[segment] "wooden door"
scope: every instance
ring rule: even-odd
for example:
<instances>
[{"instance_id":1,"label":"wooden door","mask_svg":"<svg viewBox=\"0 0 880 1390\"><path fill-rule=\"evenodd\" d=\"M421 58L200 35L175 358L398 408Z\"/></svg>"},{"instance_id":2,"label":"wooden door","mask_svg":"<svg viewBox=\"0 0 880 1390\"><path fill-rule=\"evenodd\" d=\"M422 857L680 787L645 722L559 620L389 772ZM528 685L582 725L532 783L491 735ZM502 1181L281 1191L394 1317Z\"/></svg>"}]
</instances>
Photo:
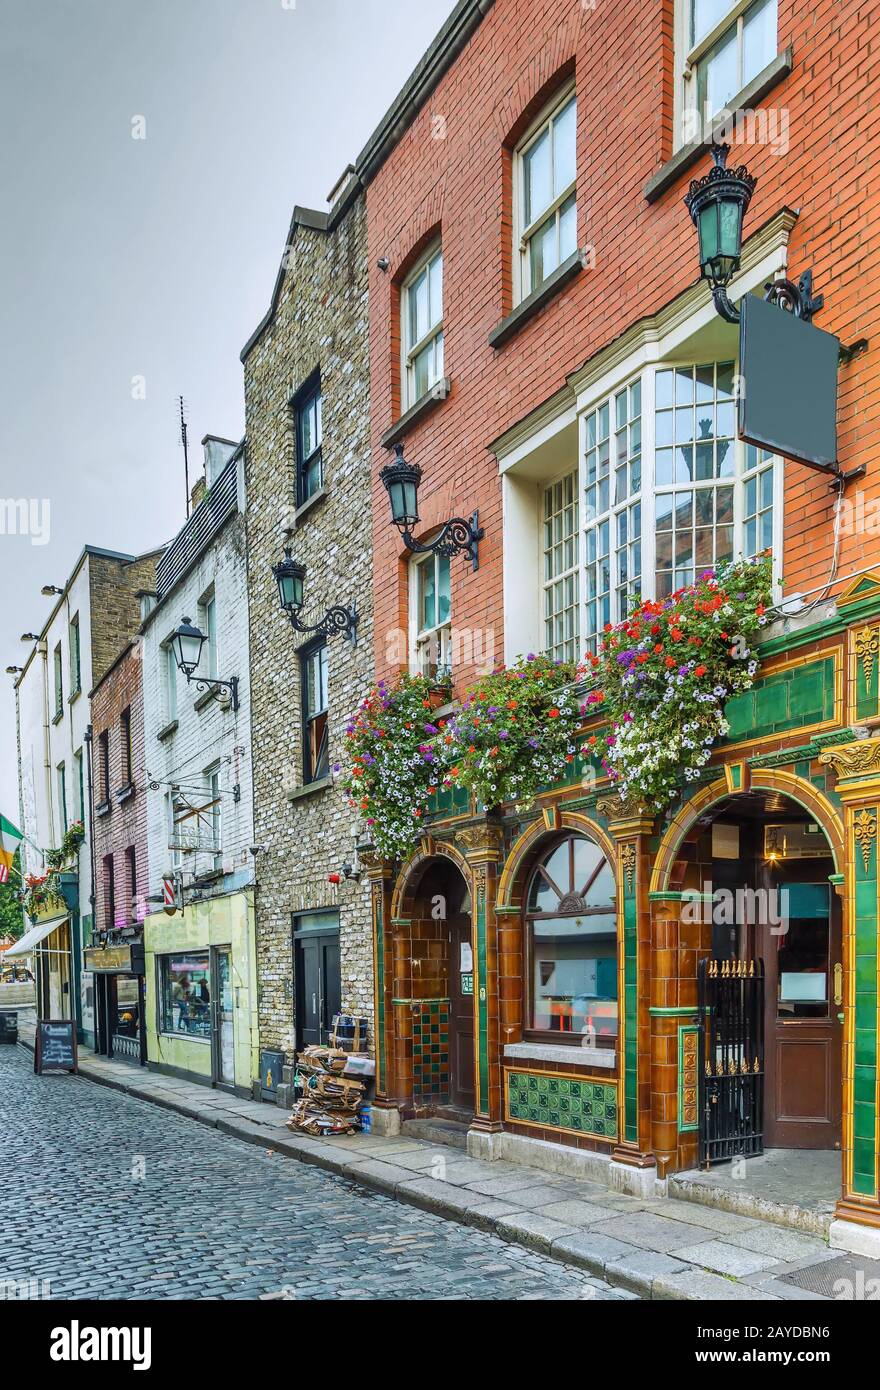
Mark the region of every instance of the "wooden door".
<instances>
[{"instance_id":1,"label":"wooden door","mask_svg":"<svg viewBox=\"0 0 880 1390\"><path fill-rule=\"evenodd\" d=\"M780 886L788 890L785 911L788 930L776 936L765 935L766 1003L765 1028L765 1147L824 1149L840 1148L841 1137L842 1071L842 945L840 900L826 879L820 878L813 865L811 881L791 882L788 874ZM808 866L799 866L802 877Z\"/></svg>"},{"instance_id":2,"label":"wooden door","mask_svg":"<svg viewBox=\"0 0 880 1390\"><path fill-rule=\"evenodd\" d=\"M450 1011L449 1043L450 1097L452 1105L471 1114L475 1108L474 996L475 978L471 937L471 920L469 915L458 914L450 918L450 971L449 975Z\"/></svg>"}]
</instances>

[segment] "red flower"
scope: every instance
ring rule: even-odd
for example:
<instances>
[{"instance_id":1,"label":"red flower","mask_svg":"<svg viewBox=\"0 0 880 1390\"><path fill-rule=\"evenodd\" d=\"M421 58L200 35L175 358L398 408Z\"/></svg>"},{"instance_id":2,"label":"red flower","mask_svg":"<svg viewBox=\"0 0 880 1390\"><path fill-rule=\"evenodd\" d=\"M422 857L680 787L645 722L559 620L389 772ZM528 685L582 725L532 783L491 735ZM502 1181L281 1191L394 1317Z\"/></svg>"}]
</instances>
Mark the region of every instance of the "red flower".
<instances>
[{"instance_id":1,"label":"red flower","mask_svg":"<svg viewBox=\"0 0 880 1390\"><path fill-rule=\"evenodd\" d=\"M707 669L705 665L701 664L695 668L695 674L697 677L701 677L706 674Z\"/></svg>"},{"instance_id":2,"label":"red flower","mask_svg":"<svg viewBox=\"0 0 880 1390\"><path fill-rule=\"evenodd\" d=\"M554 707L548 711L548 718L553 719L558 718L560 714L559 709Z\"/></svg>"}]
</instances>

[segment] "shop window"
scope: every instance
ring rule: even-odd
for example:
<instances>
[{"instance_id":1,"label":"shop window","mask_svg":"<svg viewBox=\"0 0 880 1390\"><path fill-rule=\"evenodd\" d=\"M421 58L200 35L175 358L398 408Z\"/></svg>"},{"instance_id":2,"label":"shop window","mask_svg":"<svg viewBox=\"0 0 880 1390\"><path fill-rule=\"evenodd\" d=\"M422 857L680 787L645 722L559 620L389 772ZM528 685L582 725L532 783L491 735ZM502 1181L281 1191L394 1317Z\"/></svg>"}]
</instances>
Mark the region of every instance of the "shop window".
<instances>
[{"instance_id":1,"label":"shop window","mask_svg":"<svg viewBox=\"0 0 880 1390\"><path fill-rule=\"evenodd\" d=\"M403 353L402 390L404 410L409 408L422 398L444 376L443 293L443 255L440 245L434 245L419 261L403 285L401 296L401 340Z\"/></svg>"},{"instance_id":2,"label":"shop window","mask_svg":"<svg viewBox=\"0 0 880 1390\"><path fill-rule=\"evenodd\" d=\"M618 1033L616 888L612 867L596 843L573 834L555 845L535 867L527 894L526 910L529 992L527 1036L561 1043L611 1045Z\"/></svg>"},{"instance_id":3,"label":"shop window","mask_svg":"<svg viewBox=\"0 0 880 1390\"><path fill-rule=\"evenodd\" d=\"M450 676L452 668L451 653L452 636L451 621L451 574L449 557L436 554L419 557L411 562L410 600L411 604L411 631L413 635L414 669L418 673L440 681Z\"/></svg>"},{"instance_id":4,"label":"shop window","mask_svg":"<svg viewBox=\"0 0 880 1390\"><path fill-rule=\"evenodd\" d=\"M576 171L576 103L573 91L569 88L562 97L556 97L551 107L543 112L515 153L515 268L519 301L539 288L552 272L577 249Z\"/></svg>"},{"instance_id":5,"label":"shop window","mask_svg":"<svg viewBox=\"0 0 880 1390\"><path fill-rule=\"evenodd\" d=\"M158 957L160 1010L160 1026L163 1033L182 1035L192 1038L210 1040L211 1032L210 960L208 952L193 951L178 955L163 955Z\"/></svg>"}]
</instances>

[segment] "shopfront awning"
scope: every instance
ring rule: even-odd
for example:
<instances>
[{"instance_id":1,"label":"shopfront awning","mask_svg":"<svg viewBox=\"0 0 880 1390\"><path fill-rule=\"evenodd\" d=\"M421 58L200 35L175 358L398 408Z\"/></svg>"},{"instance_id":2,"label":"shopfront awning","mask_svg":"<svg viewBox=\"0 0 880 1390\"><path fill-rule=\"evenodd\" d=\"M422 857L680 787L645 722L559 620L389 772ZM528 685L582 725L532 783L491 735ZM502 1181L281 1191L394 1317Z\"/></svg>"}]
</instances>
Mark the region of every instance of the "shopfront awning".
<instances>
[{"instance_id":1,"label":"shopfront awning","mask_svg":"<svg viewBox=\"0 0 880 1390\"><path fill-rule=\"evenodd\" d=\"M3 953L3 960L16 956L25 956L31 954L36 946L48 936L68 921L66 914L45 922L40 923L25 933L22 937Z\"/></svg>"}]
</instances>

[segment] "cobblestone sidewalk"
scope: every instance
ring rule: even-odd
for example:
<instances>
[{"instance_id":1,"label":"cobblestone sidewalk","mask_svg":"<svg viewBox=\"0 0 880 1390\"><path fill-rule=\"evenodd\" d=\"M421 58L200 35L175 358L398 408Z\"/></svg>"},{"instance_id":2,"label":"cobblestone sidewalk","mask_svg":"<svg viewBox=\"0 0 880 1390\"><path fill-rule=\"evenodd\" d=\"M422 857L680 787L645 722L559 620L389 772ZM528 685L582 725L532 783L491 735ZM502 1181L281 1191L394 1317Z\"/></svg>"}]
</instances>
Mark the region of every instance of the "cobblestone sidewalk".
<instances>
[{"instance_id":1,"label":"cobblestone sidewalk","mask_svg":"<svg viewBox=\"0 0 880 1390\"><path fill-rule=\"evenodd\" d=\"M224 1096L228 1111L209 1104L217 1099L210 1090L193 1098L191 1108L221 1132L130 1094L120 1094L71 1075L34 1076L31 1055L22 1048L0 1046L0 1145L9 1186L0 1245L0 1299L249 1299L285 1297L300 1300L618 1300L631 1296L590 1275L485 1232L451 1222L312 1166L287 1160L274 1142L274 1126L261 1126L257 1147L234 1136L234 1124L248 1125L247 1108ZM165 1088L164 1102L185 1108L185 1088Z\"/></svg>"},{"instance_id":2,"label":"cobblestone sidewalk","mask_svg":"<svg viewBox=\"0 0 880 1390\"><path fill-rule=\"evenodd\" d=\"M502 1238L506 1242L552 1257L643 1297L692 1300L769 1300L825 1298L808 1286L832 1282L832 1274L858 1282L856 1263L872 1278L880 1275L876 1263L843 1256L819 1237L700 1204L671 1199L641 1200L612 1192L604 1185L543 1172L505 1161L481 1162L445 1145L404 1136L389 1139L368 1134L322 1141L290 1133L280 1109L105 1060L83 1060L83 1074L198 1120L251 1143L342 1176L408 1204ZM803 1272L830 1261L824 1282Z\"/></svg>"}]
</instances>

